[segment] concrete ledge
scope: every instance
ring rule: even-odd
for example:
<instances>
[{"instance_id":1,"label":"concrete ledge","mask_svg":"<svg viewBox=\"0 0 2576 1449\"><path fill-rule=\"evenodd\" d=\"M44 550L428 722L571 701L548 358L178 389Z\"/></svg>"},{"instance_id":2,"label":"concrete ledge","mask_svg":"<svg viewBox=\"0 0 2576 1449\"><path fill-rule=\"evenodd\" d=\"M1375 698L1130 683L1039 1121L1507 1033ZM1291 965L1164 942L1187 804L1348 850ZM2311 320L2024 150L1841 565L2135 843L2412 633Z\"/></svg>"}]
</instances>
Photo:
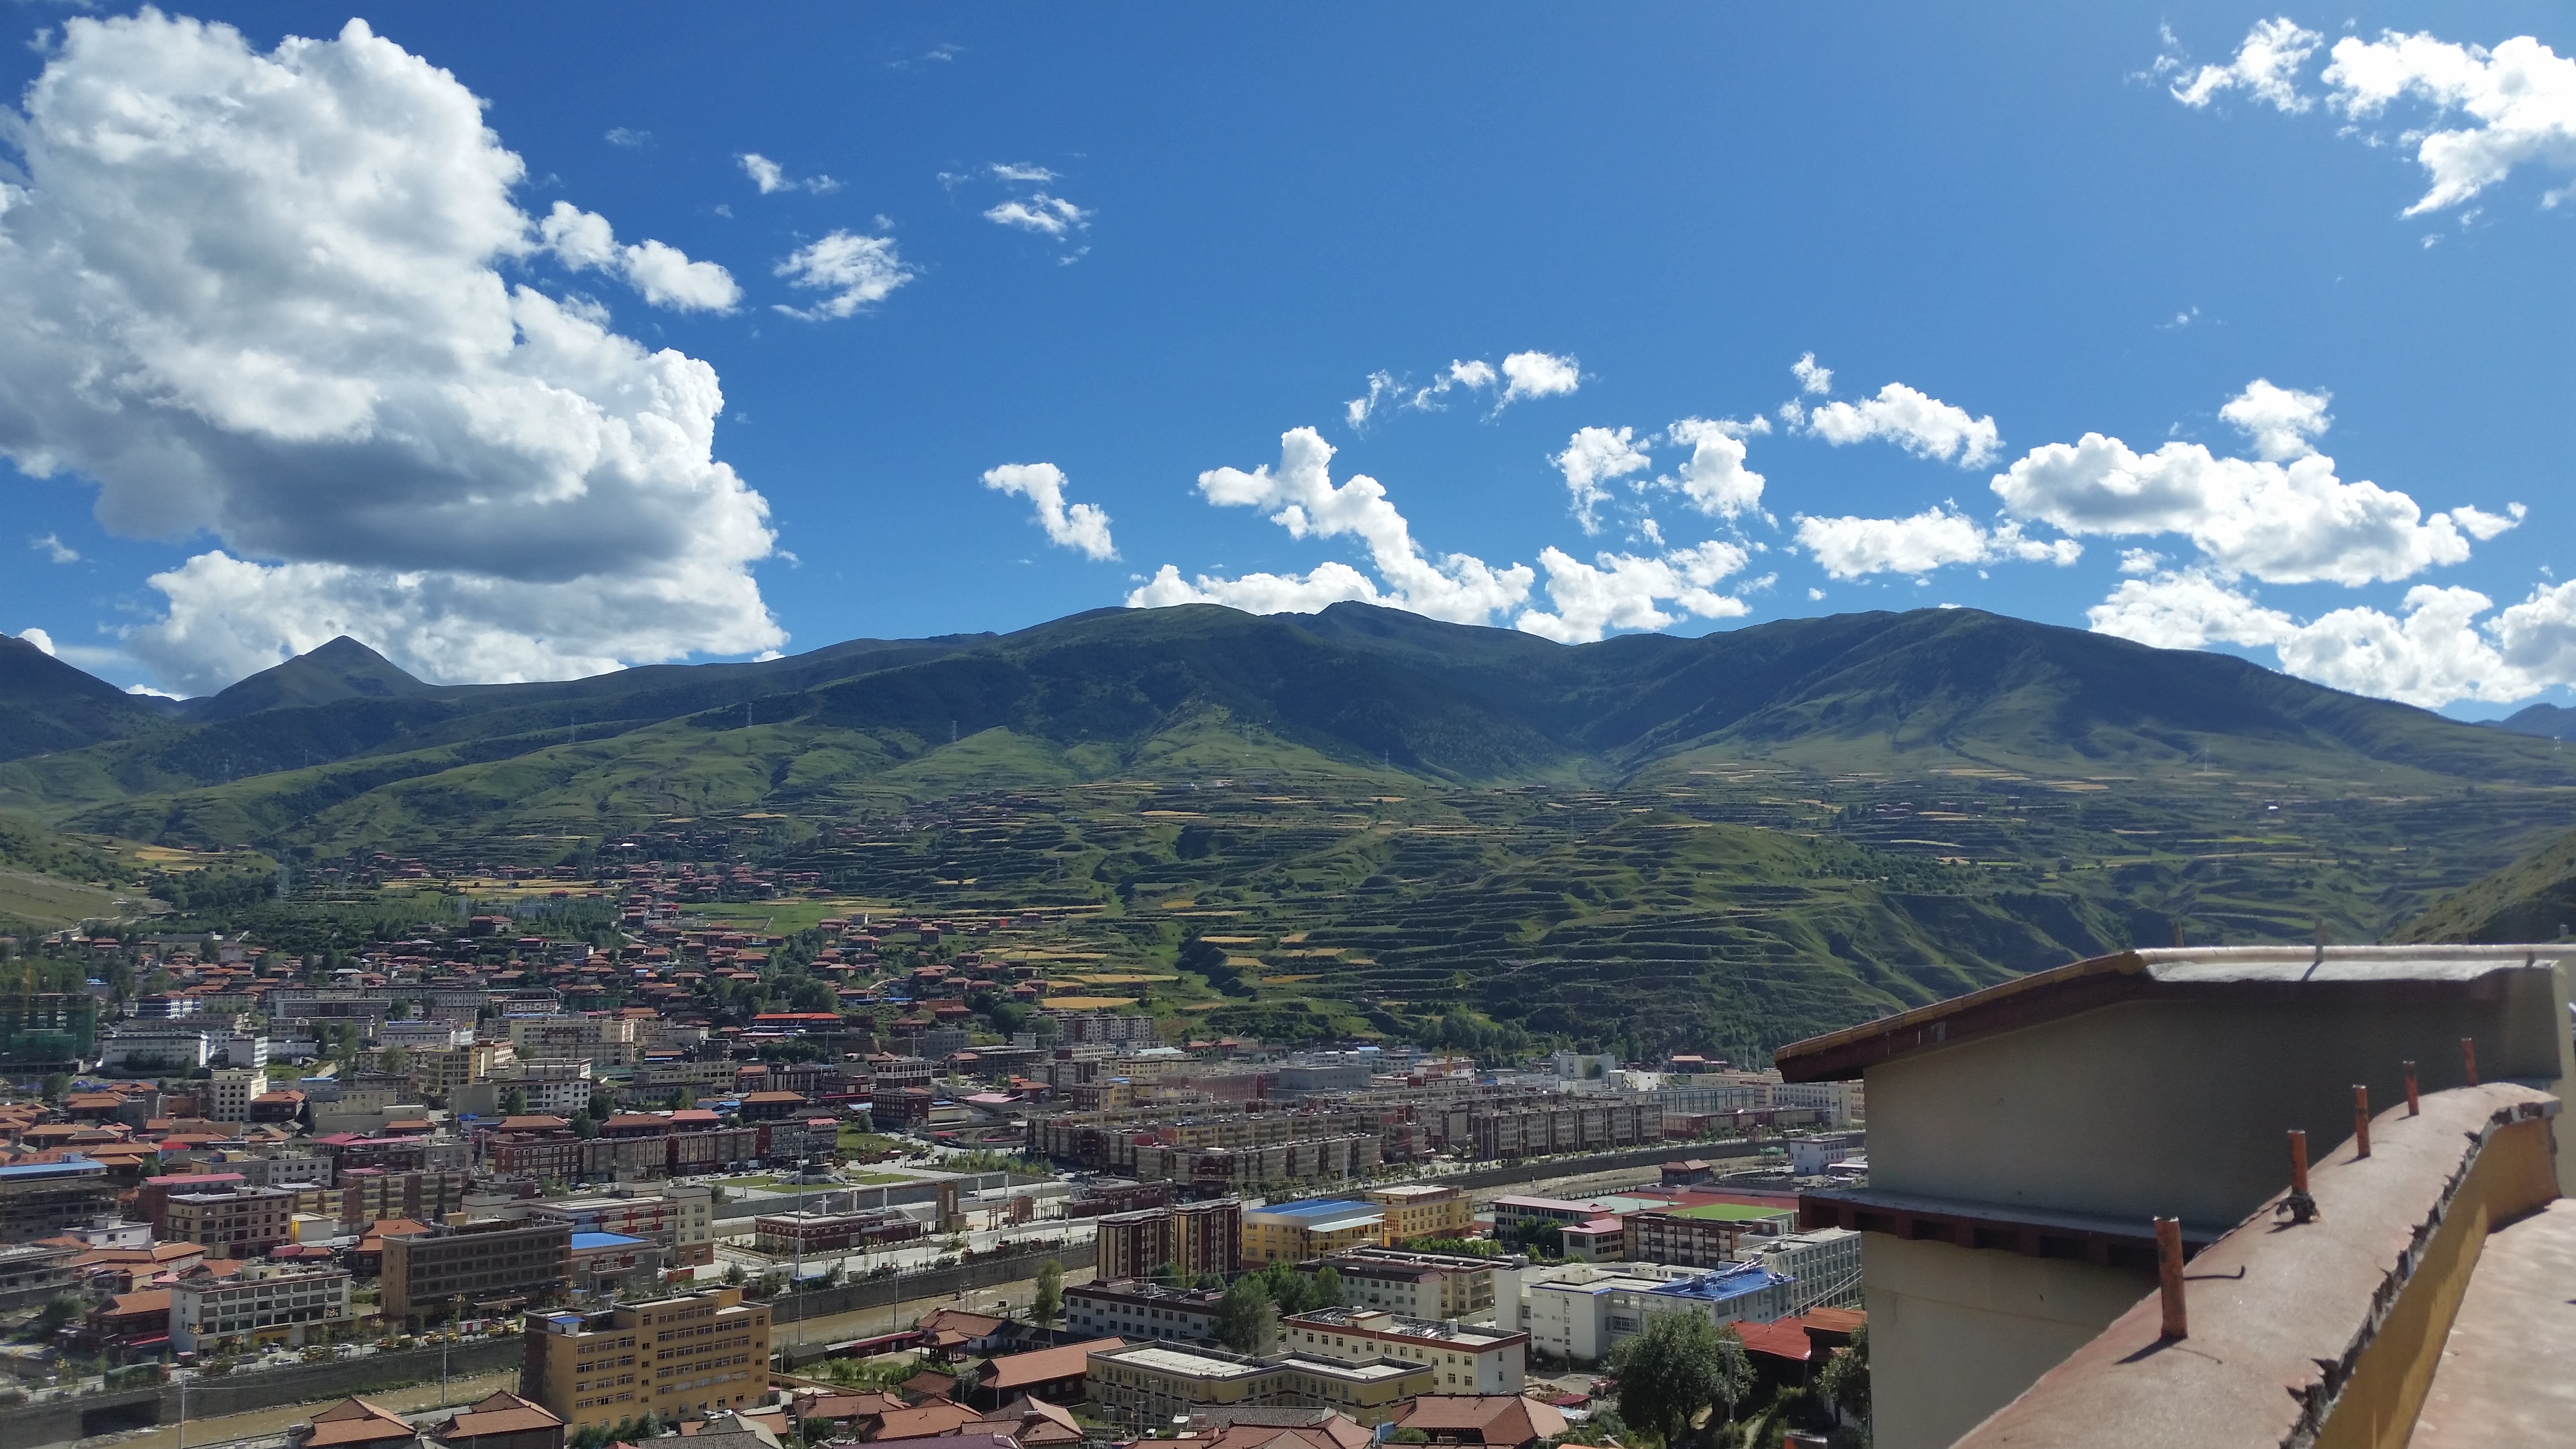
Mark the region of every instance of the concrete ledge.
<instances>
[{"instance_id":1,"label":"concrete ledge","mask_svg":"<svg viewBox=\"0 0 2576 1449\"><path fill-rule=\"evenodd\" d=\"M2373 1120L2374 1155L2356 1160L2352 1142L2337 1148L2311 1174L2320 1220L2295 1227L2275 1219L2277 1198L2190 1261L2185 1275L2190 1337L2163 1341L2158 1298L2151 1294L2031 1388L1958 1441L1961 1449L2085 1445L2099 1449L2183 1445L2204 1449L2271 1449L2275 1446L2405 1445L2492 1228L2557 1198L2551 1097L2523 1086L2491 1084L2425 1096L2422 1116L2409 1118L2401 1106Z\"/></svg>"}]
</instances>

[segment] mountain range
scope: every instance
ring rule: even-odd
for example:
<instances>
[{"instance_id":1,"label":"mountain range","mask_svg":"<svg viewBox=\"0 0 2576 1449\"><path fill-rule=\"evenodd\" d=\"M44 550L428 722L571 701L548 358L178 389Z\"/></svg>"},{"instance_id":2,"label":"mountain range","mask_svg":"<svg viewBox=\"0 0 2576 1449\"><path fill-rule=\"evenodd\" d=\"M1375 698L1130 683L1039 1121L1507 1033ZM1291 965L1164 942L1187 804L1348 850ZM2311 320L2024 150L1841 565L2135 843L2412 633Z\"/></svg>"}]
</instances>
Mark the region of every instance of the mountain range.
<instances>
[{"instance_id":1,"label":"mountain range","mask_svg":"<svg viewBox=\"0 0 2576 1449\"><path fill-rule=\"evenodd\" d=\"M0 806L111 834L197 846L350 835L380 837L411 811L375 808L432 793L523 810L555 793L583 793L593 829L876 782L901 794L965 778L933 762L945 749L973 740L973 784L1055 784L1128 772L1187 738L1262 747L1276 763L1326 773L1391 772L1452 786L1625 782L1726 759L1760 759L1830 771L1948 768L2132 776L2217 771L2398 789L2461 782L2576 784L2576 765L2547 740L2322 688L2226 655L2171 650L1964 609L1855 614L1764 624L1692 639L1636 634L1576 647L1364 605L1340 603L1314 615L1260 617L1212 606L1093 611L1010 634L854 641L764 663L645 667L564 683L431 686L346 637L176 708L139 700L12 639L0 652Z\"/></svg>"},{"instance_id":2,"label":"mountain range","mask_svg":"<svg viewBox=\"0 0 2576 1449\"><path fill-rule=\"evenodd\" d=\"M2575 760L2546 734L2470 724L2309 684L2226 655L2172 651L1960 608L1780 621L1692 639L1643 634L1576 646L1349 603L1304 616L1254 616L1212 606L1085 613L1012 633L853 641L762 663L644 667L571 682L439 687L414 678L356 640L338 639L199 701L140 701L11 639L0 650L0 915L69 923L126 882L188 901L214 898L149 866L172 852L253 845L323 893L262 907L302 930L332 929L334 890L377 879L376 850L470 877L492 863L585 864L601 853L752 863L810 883L813 897L724 908L775 930L851 908L1036 918L1056 959L1092 963L1083 981L1208 1028L1302 1041L1371 1031L1470 1046L1514 1030L1562 1040L1696 1046L1751 1060L1780 1042L2132 942L2480 937L2553 930L2565 918ZM233 898L266 902L273 882L250 875Z\"/></svg>"}]
</instances>

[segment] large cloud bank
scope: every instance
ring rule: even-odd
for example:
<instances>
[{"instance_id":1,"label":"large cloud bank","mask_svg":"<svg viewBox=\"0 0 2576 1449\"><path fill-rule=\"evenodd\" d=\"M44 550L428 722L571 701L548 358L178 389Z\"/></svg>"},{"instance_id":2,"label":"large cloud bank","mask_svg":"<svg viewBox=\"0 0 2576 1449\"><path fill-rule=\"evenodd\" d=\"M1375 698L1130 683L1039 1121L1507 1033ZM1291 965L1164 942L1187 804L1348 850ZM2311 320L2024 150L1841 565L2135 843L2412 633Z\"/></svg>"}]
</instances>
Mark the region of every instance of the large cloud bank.
<instances>
[{"instance_id":1,"label":"large cloud bank","mask_svg":"<svg viewBox=\"0 0 2576 1449\"><path fill-rule=\"evenodd\" d=\"M691 653L763 651L784 642L748 568L772 550L764 501L711 452L722 391L707 364L615 333L597 304L556 300L527 284L525 268L543 257L620 276L656 305L722 310L739 296L728 274L654 240L621 248L604 220L563 206L541 228L512 198L525 173L457 79L351 21L335 40L290 39L261 55L235 30L147 12L117 20L74 19L10 125L25 173L0 184L0 451L25 472L93 480L101 522L128 536L213 538L220 546L154 578L168 612L131 632L126 647L175 689L207 690L347 631L432 679L557 678Z\"/></svg>"}]
</instances>

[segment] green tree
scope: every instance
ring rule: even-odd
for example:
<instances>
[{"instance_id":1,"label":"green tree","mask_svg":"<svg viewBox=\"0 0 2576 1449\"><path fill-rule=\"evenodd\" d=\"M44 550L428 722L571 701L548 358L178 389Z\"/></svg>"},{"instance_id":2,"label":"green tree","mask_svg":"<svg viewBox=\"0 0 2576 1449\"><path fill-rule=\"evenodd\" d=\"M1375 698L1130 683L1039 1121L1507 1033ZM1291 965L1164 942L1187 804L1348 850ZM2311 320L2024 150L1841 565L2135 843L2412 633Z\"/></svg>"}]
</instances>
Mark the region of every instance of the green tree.
<instances>
[{"instance_id":1,"label":"green tree","mask_svg":"<svg viewBox=\"0 0 2576 1449\"><path fill-rule=\"evenodd\" d=\"M1867 1325L1854 1332L1850 1346L1835 1351L1817 1377L1817 1393L1832 1410L1839 1425L1852 1432L1853 1441L1863 1449L1870 1443L1872 1426Z\"/></svg>"},{"instance_id":2,"label":"green tree","mask_svg":"<svg viewBox=\"0 0 2576 1449\"><path fill-rule=\"evenodd\" d=\"M1617 1409L1623 1419L1657 1433L1668 1445L1673 1442L1699 1410L1724 1402L1731 1424L1735 1406L1750 1389L1752 1372L1740 1339L1732 1330L1722 1330L1699 1313L1679 1310L1651 1314L1643 1332L1619 1345L1610 1363L1619 1385Z\"/></svg>"},{"instance_id":3,"label":"green tree","mask_svg":"<svg viewBox=\"0 0 2576 1449\"><path fill-rule=\"evenodd\" d=\"M1327 1264L1313 1277L1310 1295L1316 1308L1347 1306L1347 1298L1340 1276L1336 1269Z\"/></svg>"},{"instance_id":4,"label":"green tree","mask_svg":"<svg viewBox=\"0 0 2576 1449\"><path fill-rule=\"evenodd\" d=\"M587 1112L575 1114L568 1124L576 1137L587 1140L598 1137L600 1130L599 1126Z\"/></svg>"},{"instance_id":5,"label":"green tree","mask_svg":"<svg viewBox=\"0 0 2576 1449\"><path fill-rule=\"evenodd\" d=\"M1229 1287L1220 1301L1216 1315L1218 1340L1227 1348L1244 1355L1257 1355L1268 1351L1275 1343L1278 1329L1275 1305L1258 1276L1247 1274Z\"/></svg>"},{"instance_id":6,"label":"green tree","mask_svg":"<svg viewBox=\"0 0 2576 1449\"><path fill-rule=\"evenodd\" d=\"M1183 1287L1186 1281L1179 1264L1172 1260L1167 1260L1155 1269L1151 1275L1151 1281L1160 1286L1176 1288Z\"/></svg>"},{"instance_id":7,"label":"green tree","mask_svg":"<svg viewBox=\"0 0 2576 1449\"><path fill-rule=\"evenodd\" d=\"M35 1337L39 1340L52 1337L53 1333L84 1312L88 1304L78 1296L69 1294L56 1294L46 1302L31 1326L36 1330Z\"/></svg>"},{"instance_id":8,"label":"green tree","mask_svg":"<svg viewBox=\"0 0 2576 1449\"><path fill-rule=\"evenodd\" d=\"M1042 1263L1038 1272L1031 1312L1032 1318L1041 1325L1051 1324L1061 1313L1063 1301L1063 1268L1057 1260L1050 1258Z\"/></svg>"},{"instance_id":9,"label":"green tree","mask_svg":"<svg viewBox=\"0 0 2576 1449\"><path fill-rule=\"evenodd\" d=\"M502 1111L505 1116L517 1116L526 1115L528 1111L528 1099L526 1091L519 1087L512 1087L505 1092L502 1101Z\"/></svg>"}]
</instances>

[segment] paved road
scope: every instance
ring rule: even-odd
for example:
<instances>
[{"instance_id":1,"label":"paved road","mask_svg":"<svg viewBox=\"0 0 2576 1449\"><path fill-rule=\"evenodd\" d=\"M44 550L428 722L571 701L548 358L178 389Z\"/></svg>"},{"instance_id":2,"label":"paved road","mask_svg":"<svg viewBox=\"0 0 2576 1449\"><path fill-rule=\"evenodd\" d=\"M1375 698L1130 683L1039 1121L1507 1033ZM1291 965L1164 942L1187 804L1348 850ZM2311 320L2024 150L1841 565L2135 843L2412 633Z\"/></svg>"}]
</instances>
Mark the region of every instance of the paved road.
<instances>
[{"instance_id":1,"label":"paved road","mask_svg":"<svg viewBox=\"0 0 2576 1449\"><path fill-rule=\"evenodd\" d=\"M216 1446L226 1441L280 1434L292 1425L309 1420L314 1409L338 1399L334 1398L305 1404L280 1406L214 1418L191 1418L186 1425L187 1446ZM363 1394L369 1402L402 1413L441 1407L443 1403L469 1403L498 1390L516 1391L519 1382L516 1369L482 1376L452 1379L444 1401L437 1382ZM113 1446L117 1449L178 1449L180 1441L176 1424L80 1440L82 1446Z\"/></svg>"},{"instance_id":2,"label":"paved road","mask_svg":"<svg viewBox=\"0 0 2576 1449\"><path fill-rule=\"evenodd\" d=\"M907 1298L898 1306L857 1310L842 1314L798 1320L792 1305L780 1305L780 1318L773 1323L773 1344L780 1345L829 1343L897 1331L937 1308L950 1307L990 1312L998 1301L1024 1313L1035 1291L1035 1277L1025 1280L971 1290L961 1295L938 1298ZM1090 1268L1066 1270L1064 1281L1067 1287L1090 1281L1094 1273Z\"/></svg>"}]
</instances>

